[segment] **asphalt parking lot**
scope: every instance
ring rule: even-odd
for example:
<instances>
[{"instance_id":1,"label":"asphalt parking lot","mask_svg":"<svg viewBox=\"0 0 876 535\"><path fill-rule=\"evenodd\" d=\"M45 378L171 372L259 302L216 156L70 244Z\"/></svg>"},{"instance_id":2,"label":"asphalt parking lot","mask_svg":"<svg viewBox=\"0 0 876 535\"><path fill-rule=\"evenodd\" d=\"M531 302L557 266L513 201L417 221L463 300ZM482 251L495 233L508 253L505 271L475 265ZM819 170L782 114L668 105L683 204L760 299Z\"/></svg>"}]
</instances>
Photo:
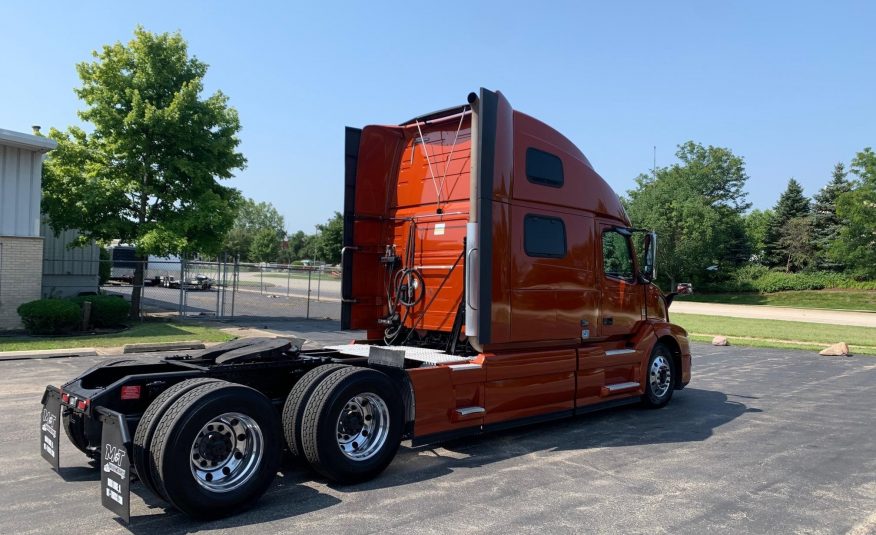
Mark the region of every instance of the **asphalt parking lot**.
<instances>
[{"instance_id":1,"label":"asphalt parking lot","mask_svg":"<svg viewBox=\"0 0 876 535\"><path fill-rule=\"evenodd\" d=\"M561 533L565 532L612 533L876 533L876 361L873 357L827 358L805 352L694 345L694 381L664 409L653 411L632 407L415 450L406 443L389 469L375 481L351 487L333 487L298 465L283 472L255 508L232 518L200 524L164 507L135 482L131 526L123 526L99 503L99 473L63 439L60 476L38 455L39 400L45 383L59 384L97 359L85 358L0 362L0 533L177 533L200 532L270 533Z\"/></svg>"}]
</instances>

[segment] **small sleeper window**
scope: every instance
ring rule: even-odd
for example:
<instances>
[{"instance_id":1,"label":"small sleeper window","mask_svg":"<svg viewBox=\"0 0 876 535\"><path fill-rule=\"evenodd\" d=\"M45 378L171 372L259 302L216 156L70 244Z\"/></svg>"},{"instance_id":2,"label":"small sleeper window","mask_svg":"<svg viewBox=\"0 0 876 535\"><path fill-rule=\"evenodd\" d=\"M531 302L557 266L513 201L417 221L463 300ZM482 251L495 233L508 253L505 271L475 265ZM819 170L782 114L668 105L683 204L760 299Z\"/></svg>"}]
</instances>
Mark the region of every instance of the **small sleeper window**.
<instances>
[{"instance_id":1,"label":"small sleeper window","mask_svg":"<svg viewBox=\"0 0 876 535\"><path fill-rule=\"evenodd\" d=\"M565 227L562 219L558 218L538 215L529 214L524 217L524 248L527 255L532 257L563 258L566 253L566 238Z\"/></svg>"},{"instance_id":2,"label":"small sleeper window","mask_svg":"<svg viewBox=\"0 0 876 535\"><path fill-rule=\"evenodd\" d=\"M529 181L537 184L560 188L564 182L563 166L562 161L558 156L533 148L528 148L526 152L526 173Z\"/></svg>"}]
</instances>

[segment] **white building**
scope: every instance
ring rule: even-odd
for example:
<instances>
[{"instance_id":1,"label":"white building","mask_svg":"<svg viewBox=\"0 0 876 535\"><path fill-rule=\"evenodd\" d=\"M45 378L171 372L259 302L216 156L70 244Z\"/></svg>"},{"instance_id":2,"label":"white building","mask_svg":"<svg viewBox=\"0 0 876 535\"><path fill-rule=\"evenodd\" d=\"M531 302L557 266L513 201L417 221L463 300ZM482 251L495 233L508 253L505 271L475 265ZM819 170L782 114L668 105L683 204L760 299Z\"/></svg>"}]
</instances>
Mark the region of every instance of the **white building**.
<instances>
[{"instance_id":1,"label":"white building","mask_svg":"<svg viewBox=\"0 0 876 535\"><path fill-rule=\"evenodd\" d=\"M40 208L42 163L45 153L55 148L57 144L48 138L0 129L0 330L17 328L21 326L17 311L19 304L41 298L43 262L43 239L40 235Z\"/></svg>"}]
</instances>

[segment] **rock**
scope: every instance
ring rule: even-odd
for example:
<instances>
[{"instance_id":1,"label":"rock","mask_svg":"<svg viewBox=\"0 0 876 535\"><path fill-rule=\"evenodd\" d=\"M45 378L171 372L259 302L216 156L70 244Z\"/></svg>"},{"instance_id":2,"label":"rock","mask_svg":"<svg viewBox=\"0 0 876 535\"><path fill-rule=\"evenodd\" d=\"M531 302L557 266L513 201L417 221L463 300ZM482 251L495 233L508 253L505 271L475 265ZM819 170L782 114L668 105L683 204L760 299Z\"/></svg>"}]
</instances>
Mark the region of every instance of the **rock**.
<instances>
[{"instance_id":1,"label":"rock","mask_svg":"<svg viewBox=\"0 0 876 535\"><path fill-rule=\"evenodd\" d=\"M820 355L827 356L848 356L850 352L848 345L844 342L839 343L835 344L828 347L819 352Z\"/></svg>"},{"instance_id":2,"label":"rock","mask_svg":"<svg viewBox=\"0 0 876 535\"><path fill-rule=\"evenodd\" d=\"M725 336L715 336L712 341L712 345L715 346L729 346L730 344L728 340Z\"/></svg>"}]
</instances>

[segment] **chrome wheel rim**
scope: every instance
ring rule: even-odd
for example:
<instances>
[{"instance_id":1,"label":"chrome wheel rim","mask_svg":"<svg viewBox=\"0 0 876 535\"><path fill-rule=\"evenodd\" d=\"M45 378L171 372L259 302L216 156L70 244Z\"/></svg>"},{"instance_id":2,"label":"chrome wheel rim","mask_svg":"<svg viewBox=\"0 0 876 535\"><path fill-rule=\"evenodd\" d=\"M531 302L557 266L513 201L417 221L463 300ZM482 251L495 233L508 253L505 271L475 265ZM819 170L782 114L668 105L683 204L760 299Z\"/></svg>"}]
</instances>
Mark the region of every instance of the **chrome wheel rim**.
<instances>
[{"instance_id":1,"label":"chrome wheel rim","mask_svg":"<svg viewBox=\"0 0 876 535\"><path fill-rule=\"evenodd\" d=\"M667 358L659 354L652 362L649 372L649 381L652 393L659 398L664 397L670 389L672 377L671 376L671 367Z\"/></svg>"},{"instance_id":2,"label":"chrome wheel rim","mask_svg":"<svg viewBox=\"0 0 876 535\"><path fill-rule=\"evenodd\" d=\"M357 461L367 460L377 454L385 444L388 435L389 425L389 411L387 405L381 397L372 393L362 393L356 395L346 402L339 415L336 428L336 438L338 446L343 455L352 460Z\"/></svg>"},{"instance_id":3,"label":"chrome wheel rim","mask_svg":"<svg viewBox=\"0 0 876 535\"><path fill-rule=\"evenodd\" d=\"M194 439L190 453L190 467L195 480L202 488L214 492L229 492L239 487L251 479L260 466L264 453L264 441L262 432L258 424L249 416L239 413L225 413L212 419L204 425Z\"/></svg>"}]
</instances>

